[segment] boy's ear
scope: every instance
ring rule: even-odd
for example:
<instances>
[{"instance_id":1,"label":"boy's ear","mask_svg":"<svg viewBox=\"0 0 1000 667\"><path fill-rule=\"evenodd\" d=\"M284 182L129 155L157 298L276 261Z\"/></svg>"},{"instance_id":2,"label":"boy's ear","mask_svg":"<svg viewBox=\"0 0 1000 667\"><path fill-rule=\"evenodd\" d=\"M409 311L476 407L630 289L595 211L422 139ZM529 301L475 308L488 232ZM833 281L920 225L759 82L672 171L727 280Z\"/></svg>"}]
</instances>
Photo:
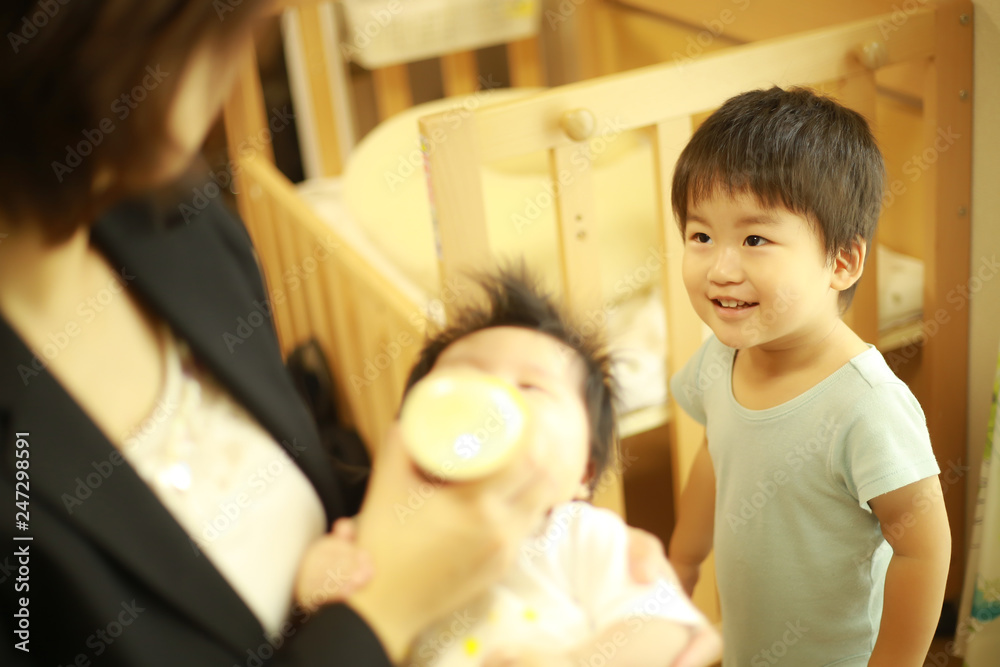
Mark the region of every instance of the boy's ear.
<instances>
[{"instance_id":1,"label":"boy's ear","mask_svg":"<svg viewBox=\"0 0 1000 667\"><path fill-rule=\"evenodd\" d=\"M858 235L847 248L843 248L836 253L833 262L833 273L831 286L838 291L843 291L849 288L859 280L863 272L867 251L867 244L862 237Z\"/></svg>"}]
</instances>

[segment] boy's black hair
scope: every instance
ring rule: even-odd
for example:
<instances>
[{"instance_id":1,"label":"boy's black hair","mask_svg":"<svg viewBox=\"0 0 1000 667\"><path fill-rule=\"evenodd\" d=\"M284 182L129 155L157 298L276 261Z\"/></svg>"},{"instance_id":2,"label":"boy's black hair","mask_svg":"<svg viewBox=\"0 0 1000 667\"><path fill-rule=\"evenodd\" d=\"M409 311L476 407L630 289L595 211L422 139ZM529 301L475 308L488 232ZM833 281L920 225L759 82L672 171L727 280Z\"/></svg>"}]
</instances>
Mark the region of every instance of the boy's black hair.
<instances>
[{"instance_id":1,"label":"boy's black hair","mask_svg":"<svg viewBox=\"0 0 1000 667\"><path fill-rule=\"evenodd\" d=\"M684 233L689 207L719 191L731 195L750 193L767 207L783 206L816 224L830 259L860 236L867 246L874 236L883 196L885 169L883 158L864 116L806 88L775 88L747 92L729 99L700 126L680 156L673 175L672 204L678 224ZM843 309L849 305L857 283L840 295Z\"/></svg>"},{"instance_id":2,"label":"boy's black hair","mask_svg":"<svg viewBox=\"0 0 1000 667\"><path fill-rule=\"evenodd\" d=\"M611 360L602 343L596 336L583 334L573 321L522 267L501 269L494 273L478 275L475 280L487 299L458 308L450 324L427 340L407 380L404 397L414 385L429 373L444 350L459 339L484 329L509 326L523 328L549 335L577 353L585 368L584 384L581 388L589 422L589 459L591 475L589 482L592 491L614 457L617 434L614 410L616 387L610 372Z\"/></svg>"}]
</instances>

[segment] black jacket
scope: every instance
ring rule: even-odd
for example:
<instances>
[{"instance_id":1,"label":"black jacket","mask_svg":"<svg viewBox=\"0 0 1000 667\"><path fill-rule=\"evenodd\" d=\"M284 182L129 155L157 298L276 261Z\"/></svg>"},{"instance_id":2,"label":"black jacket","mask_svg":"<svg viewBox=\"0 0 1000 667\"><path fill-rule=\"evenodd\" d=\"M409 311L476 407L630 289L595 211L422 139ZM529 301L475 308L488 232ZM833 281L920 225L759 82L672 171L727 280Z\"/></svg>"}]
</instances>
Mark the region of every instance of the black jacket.
<instances>
[{"instance_id":1,"label":"black jacket","mask_svg":"<svg viewBox=\"0 0 1000 667\"><path fill-rule=\"evenodd\" d=\"M254 615L79 406L35 358L0 315L0 624L2 664L170 666L389 665L376 636L354 612L342 604L325 608L307 620L296 614L283 639L269 642ZM267 312L265 291L247 235L240 222L219 204L212 204L188 223L149 202L131 202L108 213L93 230L93 240L151 309L170 325L214 375L287 450L295 443L294 459L317 489L330 522L354 509L344 505L343 488L325 458L314 425L286 373L269 318L231 352L224 337L252 312ZM27 636L30 654L14 648ZM28 467L17 488L18 465ZM26 624L28 634L16 634Z\"/></svg>"}]
</instances>

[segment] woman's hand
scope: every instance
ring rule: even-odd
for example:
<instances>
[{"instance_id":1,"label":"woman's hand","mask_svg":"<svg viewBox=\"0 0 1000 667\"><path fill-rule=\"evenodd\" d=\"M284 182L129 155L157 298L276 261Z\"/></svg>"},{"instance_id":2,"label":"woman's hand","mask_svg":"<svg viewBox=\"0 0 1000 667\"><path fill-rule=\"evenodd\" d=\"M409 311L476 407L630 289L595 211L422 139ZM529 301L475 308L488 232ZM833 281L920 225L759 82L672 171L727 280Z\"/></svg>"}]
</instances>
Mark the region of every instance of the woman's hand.
<instances>
[{"instance_id":1,"label":"woman's hand","mask_svg":"<svg viewBox=\"0 0 1000 667\"><path fill-rule=\"evenodd\" d=\"M323 605L346 601L349 595L359 589L371 579L373 568L371 556L356 545L356 529L353 520L342 518L335 522L331 531L312 544L304 556L296 579L295 592L296 602L310 612Z\"/></svg>"},{"instance_id":2,"label":"woman's hand","mask_svg":"<svg viewBox=\"0 0 1000 667\"><path fill-rule=\"evenodd\" d=\"M357 518L357 544L372 556L376 574L368 584L350 596L348 603L365 619L379 637L392 660L400 660L418 633L433 621L473 600L495 582L514 560L521 542L541 520L554 499L555 483L549 472L538 465L528 453L499 473L476 482L447 484L427 479L414 466L405 451L397 423L392 425L377 460L361 512Z\"/></svg>"}]
</instances>

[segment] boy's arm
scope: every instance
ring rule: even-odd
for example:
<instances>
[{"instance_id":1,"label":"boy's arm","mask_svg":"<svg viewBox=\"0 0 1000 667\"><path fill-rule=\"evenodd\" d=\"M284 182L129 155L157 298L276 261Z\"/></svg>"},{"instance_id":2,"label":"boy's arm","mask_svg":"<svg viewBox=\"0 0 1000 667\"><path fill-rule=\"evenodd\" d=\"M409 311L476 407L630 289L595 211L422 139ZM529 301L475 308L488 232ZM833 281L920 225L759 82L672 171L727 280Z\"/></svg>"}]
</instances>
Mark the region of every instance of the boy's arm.
<instances>
[{"instance_id":1,"label":"boy's arm","mask_svg":"<svg viewBox=\"0 0 1000 667\"><path fill-rule=\"evenodd\" d=\"M698 579L700 566L712 549L715 505L715 476L706 440L696 454L688 480L681 496L678 511L678 519L670 541L668 557L676 572L686 593L690 596Z\"/></svg>"},{"instance_id":2,"label":"boy's arm","mask_svg":"<svg viewBox=\"0 0 1000 667\"><path fill-rule=\"evenodd\" d=\"M893 550L886 577L883 610L879 634L868 667L902 667L923 665L939 618L951 552L951 537L939 479L934 475L872 499L868 504L880 522L883 534Z\"/></svg>"}]
</instances>

